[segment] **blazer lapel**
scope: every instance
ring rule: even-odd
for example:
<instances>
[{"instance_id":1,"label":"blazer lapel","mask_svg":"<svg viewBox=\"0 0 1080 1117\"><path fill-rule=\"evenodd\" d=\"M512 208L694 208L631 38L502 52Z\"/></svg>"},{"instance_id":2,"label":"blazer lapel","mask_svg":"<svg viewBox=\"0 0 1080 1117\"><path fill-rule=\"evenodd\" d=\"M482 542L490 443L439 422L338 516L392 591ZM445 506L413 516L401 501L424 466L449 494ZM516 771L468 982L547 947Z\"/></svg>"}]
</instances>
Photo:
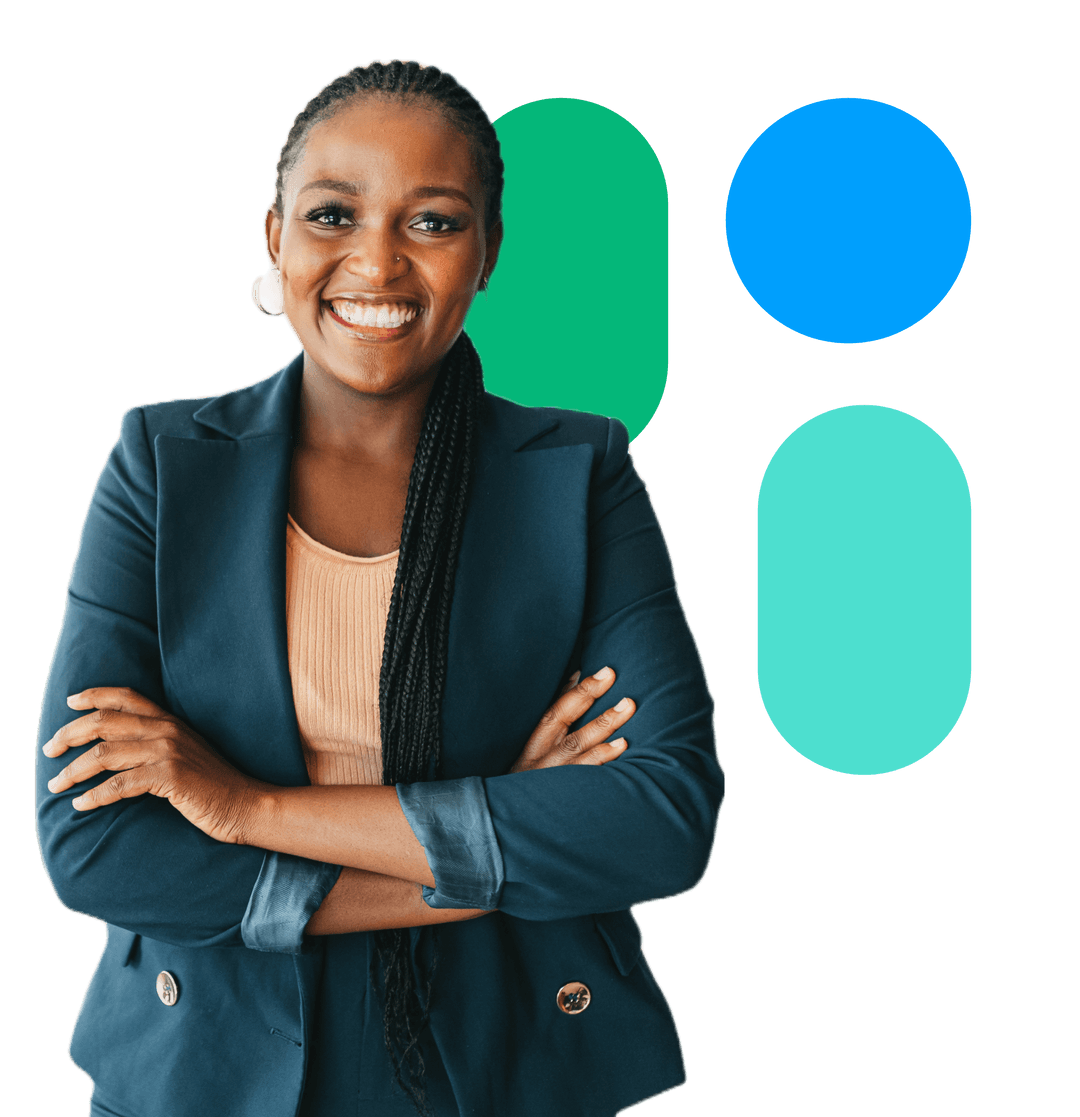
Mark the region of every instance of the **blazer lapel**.
<instances>
[{"instance_id":1,"label":"blazer lapel","mask_svg":"<svg viewBox=\"0 0 1080 1117\"><path fill-rule=\"evenodd\" d=\"M289 675L285 610L285 534L294 419L302 372L302 356L279 374L253 387L214 399L194 414L208 437L156 436L159 497L158 570L159 630L166 689L178 715L189 721L242 770L273 783L296 786L307 782ZM506 771L570 669L585 599L588 496L592 446L561 442L558 418L486 395L481 423L478 461L463 534L450 618L448 677L443 705L443 776L496 775Z\"/></svg>"},{"instance_id":2,"label":"blazer lapel","mask_svg":"<svg viewBox=\"0 0 1080 1117\"><path fill-rule=\"evenodd\" d=\"M548 706L571 665L585 600L588 494L592 449L590 445L560 443L558 418L487 396L485 402L476 474L465 523L451 610L447 681L443 710L443 774L447 779L465 775L490 776L506 772L535 726L538 713Z\"/></svg>"},{"instance_id":3,"label":"blazer lapel","mask_svg":"<svg viewBox=\"0 0 1080 1117\"><path fill-rule=\"evenodd\" d=\"M215 399L195 413L196 420L214 434L205 438L158 436L155 441L159 491L158 574L159 630L166 688L184 716L243 771L276 784L293 785L308 783L295 715L288 664L285 607L285 534L292 446L292 427L303 362L298 358L280 374L256 386Z\"/></svg>"}]
</instances>

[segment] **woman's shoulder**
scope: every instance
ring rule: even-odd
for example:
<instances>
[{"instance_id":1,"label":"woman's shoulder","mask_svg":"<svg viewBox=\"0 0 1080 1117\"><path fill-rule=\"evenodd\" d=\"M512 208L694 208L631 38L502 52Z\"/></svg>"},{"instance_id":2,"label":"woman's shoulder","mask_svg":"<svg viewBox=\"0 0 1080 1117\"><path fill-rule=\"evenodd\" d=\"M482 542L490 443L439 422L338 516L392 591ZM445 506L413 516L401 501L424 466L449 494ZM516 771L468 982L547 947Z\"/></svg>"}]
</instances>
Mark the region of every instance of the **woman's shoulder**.
<instances>
[{"instance_id":1,"label":"woman's shoulder","mask_svg":"<svg viewBox=\"0 0 1080 1117\"><path fill-rule=\"evenodd\" d=\"M628 441L627 430L619 419L588 412L548 406L539 407L522 405L485 391L484 398L484 425L493 433L514 444L512 449L546 448L564 445L591 444L601 457L621 448L624 455Z\"/></svg>"},{"instance_id":2,"label":"woman's shoulder","mask_svg":"<svg viewBox=\"0 0 1080 1117\"><path fill-rule=\"evenodd\" d=\"M290 431L293 408L302 370L302 361L299 357L284 368L257 383L217 395L157 402L132 408L124 418L124 435L137 428L142 429L151 444L157 435L185 438L242 438Z\"/></svg>"}]
</instances>

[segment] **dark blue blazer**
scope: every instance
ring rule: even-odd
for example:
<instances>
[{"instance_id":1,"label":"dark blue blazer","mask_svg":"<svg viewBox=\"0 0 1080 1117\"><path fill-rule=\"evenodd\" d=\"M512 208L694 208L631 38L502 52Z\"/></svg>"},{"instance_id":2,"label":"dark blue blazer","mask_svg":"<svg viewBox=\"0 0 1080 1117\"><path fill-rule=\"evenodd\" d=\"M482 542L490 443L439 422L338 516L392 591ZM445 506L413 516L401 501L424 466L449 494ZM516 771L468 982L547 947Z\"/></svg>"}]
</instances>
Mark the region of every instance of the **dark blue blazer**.
<instances>
[{"instance_id":1,"label":"dark blue blazer","mask_svg":"<svg viewBox=\"0 0 1080 1117\"><path fill-rule=\"evenodd\" d=\"M496 914L440 928L438 974L430 1028L463 1114L479 1117L595 1117L612 1113L684 1080L674 1022L642 956L630 905L691 888L706 868L723 787L711 731L712 705L650 501L628 458L626 431L617 420L563 410L526 408L486 394L476 470L454 590L443 728L443 778L482 776L506 875ZM303 365L299 357L282 372L250 388L209 400L173 402L130 411L94 496L74 569L65 619L44 701L39 746L74 715L64 697L92 685L129 685L184 719L245 773L282 786L307 783L288 673L285 610L285 536L293 426ZM244 947L239 928L264 855L259 849L219 844L191 826L167 801L145 795L81 815L44 784L73 757L48 760L39 752L38 819L44 858L61 901L109 923L108 944L78 1022L71 1053L113 1105L131 1117L294 1117L302 1088L318 962L326 942L311 938L302 954L264 953ZM602 767L575 766L506 775L565 675L577 667L590 674L608 664L618 673L617 691L638 701L624 756ZM560 1012L555 993L570 980L589 985L593 1002L578 1016ZM155 995L154 978L163 969L177 975L181 999L169 1008Z\"/></svg>"}]
</instances>

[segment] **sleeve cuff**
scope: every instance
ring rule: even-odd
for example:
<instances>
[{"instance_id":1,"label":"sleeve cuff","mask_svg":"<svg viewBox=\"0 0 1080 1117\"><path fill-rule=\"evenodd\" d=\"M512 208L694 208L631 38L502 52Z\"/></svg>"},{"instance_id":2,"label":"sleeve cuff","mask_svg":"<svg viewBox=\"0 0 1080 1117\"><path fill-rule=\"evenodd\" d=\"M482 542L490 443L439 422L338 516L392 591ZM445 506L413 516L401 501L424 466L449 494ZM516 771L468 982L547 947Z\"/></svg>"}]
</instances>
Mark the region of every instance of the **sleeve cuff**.
<instances>
[{"instance_id":1,"label":"sleeve cuff","mask_svg":"<svg viewBox=\"0 0 1080 1117\"><path fill-rule=\"evenodd\" d=\"M423 887L423 899L432 908L474 908L492 910L497 908L504 879L503 859L497 841L481 777L470 777L461 779L397 785L398 798L408 823L424 848L429 867L436 881L435 888Z\"/></svg>"},{"instance_id":2,"label":"sleeve cuff","mask_svg":"<svg viewBox=\"0 0 1080 1117\"><path fill-rule=\"evenodd\" d=\"M343 867L269 851L265 856L241 925L243 943L250 948L263 951L285 953L301 953L304 931L309 920L337 881Z\"/></svg>"}]
</instances>

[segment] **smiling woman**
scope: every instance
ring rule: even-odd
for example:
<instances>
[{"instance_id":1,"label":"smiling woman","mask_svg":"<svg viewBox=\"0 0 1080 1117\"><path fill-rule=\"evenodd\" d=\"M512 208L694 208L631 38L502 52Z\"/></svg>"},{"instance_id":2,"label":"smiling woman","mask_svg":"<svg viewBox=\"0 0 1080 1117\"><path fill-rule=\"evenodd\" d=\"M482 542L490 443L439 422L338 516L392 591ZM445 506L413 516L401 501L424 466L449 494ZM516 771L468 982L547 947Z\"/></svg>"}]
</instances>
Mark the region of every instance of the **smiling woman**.
<instances>
[{"instance_id":1,"label":"smiling woman","mask_svg":"<svg viewBox=\"0 0 1080 1117\"><path fill-rule=\"evenodd\" d=\"M293 363L261 384L219 397L132 410L92 501L43 708L38 797L42 851L61 900L109 923L109 943L83 1007L71 1053L95 1080L94 1112L136 1117L437 1114L604 1117L683 1080L677 1036L643 957L630 905L692 887L705 869L724 783L713 753L710 702L656 521L616 419L516 405L484 392L480 361L461 326L499 255L502 167L496 134L474 98L439 69L398 62L358 69L332 83L299 115L283 150L265 235L274 266L255 291L265 310L284 309L303 346ZM608 705L617 671L623 699Z\"/></svg>"},{"instance_id":2,"label":"smiling woman","mask_svg":"<svg viewBox=\"0 0 1080 1117\"><path fill-rule=\"evenodd\" d=\"M283 157L274 207L267 216L267 237L271 256L279 271L286 311L313 363L349 369L342 383L366 395L413 390L434 371L459 334L473 296L495 267L502 231L497 204L489 205L468 138L450 124L437 102L373 100L370 96L311 128L301 148ZM388 146L388 136L401 138Z\"/></svg>"}]
</instances>

